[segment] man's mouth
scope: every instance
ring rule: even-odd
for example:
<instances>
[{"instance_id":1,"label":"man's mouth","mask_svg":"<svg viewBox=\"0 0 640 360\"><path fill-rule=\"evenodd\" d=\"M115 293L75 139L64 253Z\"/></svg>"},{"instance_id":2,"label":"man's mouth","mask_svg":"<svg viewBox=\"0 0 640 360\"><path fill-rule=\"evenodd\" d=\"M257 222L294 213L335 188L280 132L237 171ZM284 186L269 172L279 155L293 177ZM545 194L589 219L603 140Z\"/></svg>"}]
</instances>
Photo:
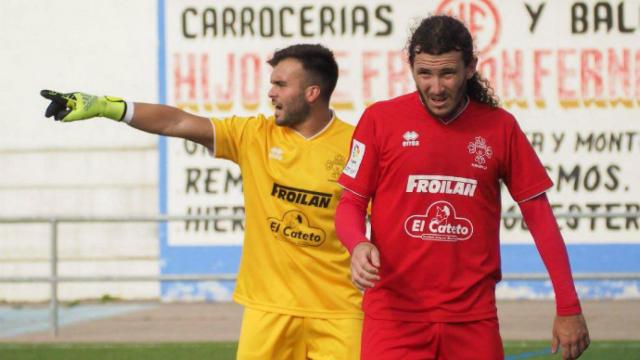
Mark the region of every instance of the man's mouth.
<instances>
[{"instance_id":1,"label":"man's mouth","mask_svg":"<svg viewBox=\"0 0 640 360\"><path fill-rule=\"evenodd\" d=\"M442 106L446 103L447 99L447 97L445 96L433 96L429 97L429 99L432 104L438 107Z\"/></svg>"}]
</instances>

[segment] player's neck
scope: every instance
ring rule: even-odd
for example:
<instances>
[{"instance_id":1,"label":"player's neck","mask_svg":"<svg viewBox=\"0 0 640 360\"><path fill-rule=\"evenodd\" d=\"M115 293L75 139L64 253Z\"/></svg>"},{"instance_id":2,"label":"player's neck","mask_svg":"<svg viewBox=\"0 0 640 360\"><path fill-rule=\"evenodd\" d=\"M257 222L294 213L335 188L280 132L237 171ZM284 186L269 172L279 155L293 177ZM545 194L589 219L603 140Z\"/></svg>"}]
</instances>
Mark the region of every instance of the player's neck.
<instances>
[{"instance_id":1,"label":"player's neck","mask_svg":"<svg viewBox=\"0 0 640 360\"><path fill-rule=\"evenodd\" d=\"M327 107L323 107L321 108L313 109L305 120L291 128L302 136L307 139L312 138L321 132L326 128L333 118L334 114L332 110Z\"/></svg>"},{"instance_id":2,"label":"player's neck","mask_svg":"<svg viewBox=\"0 0 640 360\"><path fill-rule=\"evenodd\" d=\"M446 124L450 123L451 122L460 116L460 115L466 108L470 101L468 96L464 95L461 100L453 111L445 117L439 118L439 120Z\"/></svg>"},{"instance_id":3,"label":"player's neck","mask_svg":"<svg viewBox=\"0 0 640 360\"><path fill-rule=\"evenodd\" d=\"M422 94L418 91L420 101L426 111L434 118L445 124L448 124L459 117L464 111L467 107L470 102L469 96L465 94L455 107L453 111L451 111L448 115L442 116L438 116L434 114L430 111Z\"/></svg>"}]
</instances>

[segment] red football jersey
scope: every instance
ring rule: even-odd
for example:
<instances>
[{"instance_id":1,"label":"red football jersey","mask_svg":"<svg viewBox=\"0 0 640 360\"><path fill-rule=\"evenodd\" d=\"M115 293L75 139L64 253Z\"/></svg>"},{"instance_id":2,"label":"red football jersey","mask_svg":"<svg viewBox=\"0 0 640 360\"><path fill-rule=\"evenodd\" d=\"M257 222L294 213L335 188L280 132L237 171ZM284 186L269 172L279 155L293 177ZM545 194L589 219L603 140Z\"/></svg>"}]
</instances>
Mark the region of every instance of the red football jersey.
<instances>
[{"instance_id":1,"label":"red football jersey","mask_svg":"<svg viewBox=\"0 0 640 360\"><path fill-rule=\"evenodd\" d=\"M451 322L477 320L496 316L495 285L501 278L499 244L501 204L500 191L501 183L505 184L515 201L521 202L546 191L553 183L513 116L504 110L494 108L472 101L458 117L446 124L428 115L416 92L374 104L363 113L354 134L350 158L338 182L346 188L372 200L371 219L371 241L379 248L381 257L380 280L372 289L366 291L363 303L365 313L373 318L393 320Z\"/></svg>"}]
</instances>

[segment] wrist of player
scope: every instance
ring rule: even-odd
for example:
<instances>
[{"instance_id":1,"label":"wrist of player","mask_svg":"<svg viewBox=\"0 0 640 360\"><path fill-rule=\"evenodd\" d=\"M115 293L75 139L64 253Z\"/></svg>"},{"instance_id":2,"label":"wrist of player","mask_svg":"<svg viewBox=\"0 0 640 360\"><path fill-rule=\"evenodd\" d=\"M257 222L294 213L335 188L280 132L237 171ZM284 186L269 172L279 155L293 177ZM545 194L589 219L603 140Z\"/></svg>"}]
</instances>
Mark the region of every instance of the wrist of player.
<instances>
[{"instance_id":1,"label":"wrist of player","mask_svg":"<svg viewBox=\"0 0 640 360\"><path fill-rule=\"evenodd\" d=\"M353 246L349 249L348 249L351 254L353 254L353 252L358 246L362 244L367 244L362 246L370 245L371 244L369 240L365 237L363 237L353 242Z\"/></svg>"},{"instance_id":2,"label":"wrist of player","mask_svg":"<svg viewBox=\"0 0 640 360\"><path fill-rule=\"evenodd\" d=\"M559 316L571 316L578 315L582 313L580 302L576 300L576 302L571 304L563 305L558 304L556 307L556 315Z\"/></svg>"},{"instance_id":3,"label":"wrist of player","mask_svg":"<svg viewBox=\"0 0 640 360\"><path fill-rule=\"evenodd\" d=\"M100 115L100 116L108 118L117 121L121 121L126 123L130 123L133 117L134 103L125 100L120 98L109 96L105 96L101 98L104 107Z\"/></svg>"},{"instance_id":4,"label":"wrist of player","mask_svg":"<svg viewBox=\"0 0 640 360\"><path fill-rule=\"evenodd\" d=\"M99 103L100 109L98 113L99 116L108 118L117 121L122 121L123 118L126 111L127 104L123 99L115 97L109 96L103 96L96 99Z\"/></svg>"}]
</instances>

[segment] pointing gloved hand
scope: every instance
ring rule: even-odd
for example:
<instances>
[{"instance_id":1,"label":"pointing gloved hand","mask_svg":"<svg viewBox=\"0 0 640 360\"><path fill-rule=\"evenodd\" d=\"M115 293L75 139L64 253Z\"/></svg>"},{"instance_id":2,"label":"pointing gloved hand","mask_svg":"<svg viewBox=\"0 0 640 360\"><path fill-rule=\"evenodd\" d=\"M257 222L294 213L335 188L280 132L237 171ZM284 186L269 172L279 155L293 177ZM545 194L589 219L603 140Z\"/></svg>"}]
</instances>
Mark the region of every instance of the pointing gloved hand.
<instances>
[{"instance_id":1,"label":"pointing gloved hand","mask_svg":"<svg viewBox=\"0 0 640 360\"><path fill-rule=\"evenodd\" d=\"M108 96L95 96L79 92L65 93L61 93L50 90L41 90L40 95L51 101L45 112L46 117L54 117L56 121L69 122L97 117L104 117L118 121L122 121L125 115L127 107L126 102L120 98Z\"/></svg>"}]
</instances>

